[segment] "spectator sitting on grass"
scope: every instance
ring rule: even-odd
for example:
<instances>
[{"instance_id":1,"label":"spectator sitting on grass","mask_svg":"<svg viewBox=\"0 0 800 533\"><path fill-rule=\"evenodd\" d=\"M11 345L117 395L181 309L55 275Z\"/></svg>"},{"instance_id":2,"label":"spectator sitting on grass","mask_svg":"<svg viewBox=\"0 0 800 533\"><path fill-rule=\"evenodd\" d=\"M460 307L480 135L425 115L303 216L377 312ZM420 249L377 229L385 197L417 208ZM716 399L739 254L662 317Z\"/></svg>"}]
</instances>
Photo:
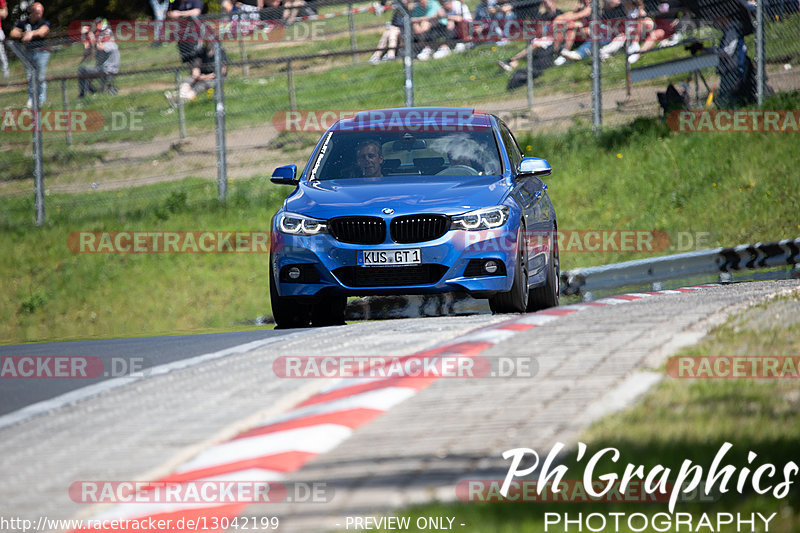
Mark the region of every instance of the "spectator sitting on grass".
<instances>
[{"instance_id":1,"label":"spectator sitting on grass","mask_svg":"<svg viewBox=\"0 0 800 533\"><path fill-rule=\"evenodd\" d=\"M214 46L208 43L204 43L197 52L195 57L192 61L192 68L191 75L182 80L177 96L174 91L165 91L165 96L173 107L177 107L177 98L190 101L195 99L199 93L207 91L214 88L215 84L215 69ZM225 77L227 70L227 56L224 49L220 48L221 52L222 70L223 77Z\"/></svg>"},{"instance_id":2,"label":"spectator sitting on grass","mask_svg":"<svg viewBox=\"0 0 800 533\"><path fill-rule=\"evenodd\" d=\"M114 86L112 80L114 74L118 73L120 64L120 52L109 27L106 19L97 18L91 26L84 26L81 30L84 46L84 53L81 63L92 56L95 55L95 66L90 66L81 64L78 69L79 98L84 98L87 92L92 93L96 92L91 80L100 77L103 81L103 90L110 94L117 94L117 90Z\"/></svg>"},{"instance_id":3,"label":"spectator sitting on grass","mask_svg":"<svg viewBox=\"0 0 800 533\"><path fill-rule=\"evenodd\" d=\"M626 24L624 32L618 34L609 42L603 44L600 53L601 60L605 60L625 45L626 37L629 39L628 53L634 54L640 50L640 41L644 40L648 37L655 27L654 21L648 17L645 11L643 0L623 0L622 5L625 12Z\"/></svg>"},{"instance_id":4,"label":"spectator sitting on grass","mask_svg":"<svg viewBox=\"0 0 800 533\"><path fill-rule=\"evenodd\" d=\"M295 23L300 15L300 11L306 4L305 0L283 0L283 21L288 27Z\"/></svg>"},{"instance_id":5,"label":"spectator sitting on grass","mask_svg":"<svg viewBox=\"0 0 800 533\"><path fill-rule=\"evenodd\" d=\"M680 19L676 18L670 18L656 17L654 20L654 30L648 33L643 44L639 48L638 46L633 49L629 49L630 56L628 58L629 63L633 64L640 58L640 54L648 51L655 47L661 41L671 39L676 33L676 26L680 23Z\"/></svg>"},{"instance_id":6,"label":"spectator sitting on grass","mask_svg":"<svg viewBox=\"0 0 800 533\"><path fill-rule=\"evenodd\" d=\"M411 15L412 19L412 29L415 39L424 47L416 57L420 60L428 60L432 55L432 51L429 45L430 40L438 38L439 26L441 26L439 19L439 13L442 8L440 4L437 0L418 0L417 4L413 4Z\"/></svg>"},{"instance_id":7,"label":"spectator sitting on grass","mask_svg":"<svg viewBox=\"0 0 800 533\"><path fill-rule=\"evenodd\" d=\"M646 18L642 0L624 0L621 4L620 0L604 0L601 16L602 21L599 26L599 30L602 37L598 37L600 46L604 47L611 46L616 38L620 38L623 46L625 41L625 30L614 38L609 37L616 29L614 25L618 22L624 22L626 27L628 20L635 20L642 19L635 25L649 28L647 32L651 30L653 26L652 20ZM592 40L585 40L576 50L562 50L562 57L575 61L585 59L591 55L592 47ZM631 45L632 52L638 50L638 40L634 39L635 43ZM559 59L557 63L564 63L563 59ZM601 57L604 55L601 49Z\"/></svg>"},{"instance_id":8,"label":"spectator sitting on grass","mask_svg":"<svg viewBox=\"0 0 800 533\"><path fill-rule=\"evenodd\" d=\"M579 55L571 50L575 43L577 36L577 32L584 28L588 28L591 16L591 0L580 0L578 7L571 11L558 15L553 22L553 30L554 34L553 41L554 50L559 52L564 59L558 58L555 64L563 64L565 59L578 60L582 58Z\"/></svg>"},{"instance_id":9,"label":"spectator sitting on grass","mask_svg":"<svg viewBox=\"0 0 800 533\"><path fill-rule=\"evenodd\" d=\"M443 29L440 29L440 34L444 36L445 40L451 42L459 40L458 28L466 22L471 21L472 17L466 4L459 0L444 0L440 12L440 23L444 25ZM451 49L447 43L443 43L433 55L433 59L439 59L445 57L451 53ZM457 42L454 47L455 52L461 52L466 49L466 45L462 42Z\"/></svg>"},{"instance_id":10,"label":"spectator sitting on grass","mask_svg":"<svg viewBox=\"0 0 800 533\"><path fill-rule=\"evenodd\" d=\"M542 0L542 10L539 14L539 19L545 21L552 21L564 12L556 8L555 0ZM537 49L546 49L553 46L554 40L552 34L552 24L547 24L544 28L544 35L531 41L535 53ZM526 56L526 48L524 48L507 61L498 60L497 63L503 70L510 72L517 68L520 60Z\"/></svg>"},{"instance_id":11,"label":"spectator sitting on grass","mask_svg":"<svg viewBox=\"0 0 800 533\"><path fill-rule=\"evenodd\" d=\"M231 0L223 0L220 4L223 13L229 14L233 22L238 25L238 30L242 35L247 35L258 28L260 20L260 12L264 6L264 0L239 0L235 2Z\"/></svg>"},{"instance_id":12,"label":"spectator sitting on grass","mask_svg":"<svg viewBox=\"0 0 800 533\"><path fill-rule=\"evenodd\" d=\"M391 22L383 32L377 46L377 50L373 53L369 60L370 64L376 64L381 61L388 61L396 58L397 50L400 37L403 30L403 13L401 9L396 9L393 13ZM401 0L404 5L409 9L409 0Z\"/></svg>"}]
</instances>

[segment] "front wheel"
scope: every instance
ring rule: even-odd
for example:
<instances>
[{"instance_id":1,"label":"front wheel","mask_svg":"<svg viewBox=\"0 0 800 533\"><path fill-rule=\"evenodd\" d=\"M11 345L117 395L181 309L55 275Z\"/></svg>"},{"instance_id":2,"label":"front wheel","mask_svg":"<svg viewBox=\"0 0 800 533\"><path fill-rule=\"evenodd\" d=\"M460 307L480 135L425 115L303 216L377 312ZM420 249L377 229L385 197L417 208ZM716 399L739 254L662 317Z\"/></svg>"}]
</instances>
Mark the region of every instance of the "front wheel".
<instances>
[{"instance_id":1,"label":"front wheel","mask_svg":"<svg viewBox=\"0 0 800 533\"><path fill-rule=\"evenodd\" d=\"M527 310L529 293L528 286L528 275L527 254L524 240L519 238L520 245L517 257L517 261L512 288L507 292L503 292L489 298L489 303L491 311L495 314L504 313L523 313Z\"/></svg>"},{"instance_id":2,"label":"front wheel","mask_svg":"<svg viewBox=\"0 0 800 533\"><path fill-rule=\"evenodd\" d=\"M279 296L275 282L272 261L270 260L269 274L270 294L271 307L274 320L276 325L276 329L287 329L308 327L312 316L312 310L311 306L300 302L296 299Z\"/></svg>"}]
</instances>

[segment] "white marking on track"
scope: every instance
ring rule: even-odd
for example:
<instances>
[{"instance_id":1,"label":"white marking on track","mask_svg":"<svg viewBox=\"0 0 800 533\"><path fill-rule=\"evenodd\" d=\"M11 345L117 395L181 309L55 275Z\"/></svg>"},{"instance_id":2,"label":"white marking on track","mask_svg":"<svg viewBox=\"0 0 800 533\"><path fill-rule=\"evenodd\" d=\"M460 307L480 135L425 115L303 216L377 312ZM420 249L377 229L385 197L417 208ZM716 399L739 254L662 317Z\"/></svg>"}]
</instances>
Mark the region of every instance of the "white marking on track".
<instances>
[{"instance_id":1,"label":"white marking on track","mask_svg":"<svg viewBox=\"0 0 800 533\"><path fill-rule=\"evenodd\" d=\"M264 456L293 451L321 454L328 451L350 436L352 430L348 427L336 424L319 424L313 426L291 429L224 442L205 451L192 460L178 468L175 472L180 473Z\"/></svg>"}]
</instances>

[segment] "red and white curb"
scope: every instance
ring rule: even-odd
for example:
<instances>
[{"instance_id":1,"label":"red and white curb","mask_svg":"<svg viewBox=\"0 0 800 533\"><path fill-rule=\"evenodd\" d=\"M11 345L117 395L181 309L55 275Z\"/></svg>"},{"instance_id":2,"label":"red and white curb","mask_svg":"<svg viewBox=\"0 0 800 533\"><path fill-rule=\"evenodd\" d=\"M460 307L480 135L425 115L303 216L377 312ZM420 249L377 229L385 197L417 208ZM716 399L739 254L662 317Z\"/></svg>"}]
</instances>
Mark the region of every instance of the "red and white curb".
<instances>
[{"instance_id":1,"label":"red and white curb","mask_svg":"<svg viewBox=\"0 0 800 533\"><path fill-rule=\"evenodd\" d=\"M362 379L341 378L280 416L271 417L255 427L203 451L169 475L156 481L171 484L197 484L201 482L231 480L238 482L279 482L312 459L333 449L348 438L355 430L431 385L437 377L391 377ZM548 309L480 329L457 338L445 345L413 354L402 359L428 358L446 355L473 357L519 333L591 307L623 304L658 295L686 293L718 285L708 284L669 290L624 294L589 302ZM180 519L195 520L202 515L210 525L214 517L218 523L225 523L242 512L249 502L194 503L140 503L118 504L90 518L108 523L113 520L147 520L135 531L147 531L147 522L170 519L174 525ZM102 531L133 531L125 528L110 529L106 526ZM79 531L101 531L97 529L86 528ZM173 527L170 531L184 531L189 529L177 529ZM225 531L221 528L204 531Z\"/></svg>"}]
</instances>

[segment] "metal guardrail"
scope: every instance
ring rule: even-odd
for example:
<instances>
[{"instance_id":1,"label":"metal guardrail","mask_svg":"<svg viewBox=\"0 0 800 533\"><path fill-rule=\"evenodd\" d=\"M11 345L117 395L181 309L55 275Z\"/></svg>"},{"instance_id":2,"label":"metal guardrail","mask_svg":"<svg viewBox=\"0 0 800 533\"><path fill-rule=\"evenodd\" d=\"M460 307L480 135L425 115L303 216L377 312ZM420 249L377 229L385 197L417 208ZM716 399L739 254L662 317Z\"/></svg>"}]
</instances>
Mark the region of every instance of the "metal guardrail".
<instances>
[{"instance_id":1,"label":"metal guardrail","mask_svg":"<svg viewBox=\"0 0 800 533\"><path fill-rule=\"evenodd\" d=\"M587 268L575 269L561 273L561 290L564 295L582 294L587 295L593 291L639 284L649 284L713 274L725 274L734 271L800 264L800 238L766 243L711 249Z\"/></svg>"}]
</instances>

